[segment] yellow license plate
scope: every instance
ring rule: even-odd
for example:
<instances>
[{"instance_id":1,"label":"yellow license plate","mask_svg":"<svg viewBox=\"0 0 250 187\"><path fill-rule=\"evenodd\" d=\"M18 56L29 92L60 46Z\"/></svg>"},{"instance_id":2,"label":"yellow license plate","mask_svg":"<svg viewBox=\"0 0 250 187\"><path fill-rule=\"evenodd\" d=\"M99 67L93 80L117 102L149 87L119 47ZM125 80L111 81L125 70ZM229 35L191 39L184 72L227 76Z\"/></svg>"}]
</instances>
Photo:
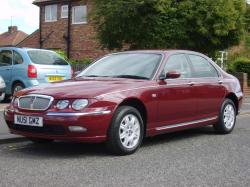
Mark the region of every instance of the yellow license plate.
<instances>
[{"instance_id":1,"label":"yellow license plate","mask_svg":"<svg viewBox=\"0 0 250 187\"><path fill-rule=\"evenodd\" d=\"M63 77L59 76L49 76L48 79L49 82L53 82L62 81L63 79Z\"/></svg>"}]
</instances>

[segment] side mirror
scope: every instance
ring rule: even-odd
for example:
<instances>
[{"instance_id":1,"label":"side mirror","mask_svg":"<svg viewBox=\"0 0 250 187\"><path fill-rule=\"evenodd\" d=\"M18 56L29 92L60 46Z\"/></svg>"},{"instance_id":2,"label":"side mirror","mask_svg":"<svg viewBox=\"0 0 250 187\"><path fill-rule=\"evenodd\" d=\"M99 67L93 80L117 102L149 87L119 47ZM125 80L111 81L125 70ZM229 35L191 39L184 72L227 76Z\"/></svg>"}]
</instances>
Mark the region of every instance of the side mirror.
<instances>
[{"instance_id":1,"label":"side mirror","mask_svg":"<svg viewBox=\"0 0 250 187\"><path fill-rule=\"evenodd\" d=\"M167 73L166 76L167 79L176 79L181 77L181 73L175 71L171 71Z\"/></svg>"}]
</instances>

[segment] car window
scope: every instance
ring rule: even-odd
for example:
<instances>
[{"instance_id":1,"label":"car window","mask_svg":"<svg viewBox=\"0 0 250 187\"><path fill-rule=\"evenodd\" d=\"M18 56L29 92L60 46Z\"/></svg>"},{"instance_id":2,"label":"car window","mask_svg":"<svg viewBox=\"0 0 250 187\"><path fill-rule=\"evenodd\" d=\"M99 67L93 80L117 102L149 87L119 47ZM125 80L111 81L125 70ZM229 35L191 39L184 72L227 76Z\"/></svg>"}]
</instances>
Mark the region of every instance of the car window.
<instances>
[{"instance_id":1,"label":"car window","mask_svg":"<svg viewBox=\"0 0 250 187\"><path fill-rule=\"evenodd\" d=\"M11 66L12 64L12 51L8 50L4 50L0 52L0 66Z\"/></svg>"},{"instance_id":2,"label":"car window","mask_svg":"<svg viewBox=\"0 0 250 187\"><path fill-rule=\"evenodd\" d=\"M135 53L121 53L123 54L118 54L107 56L101 59L96 62L91 66L78 75L81 77L82 76L89 77L87 76L108 77L132 78L140 78L151 79L155 73L156 70L159 65L162 58L162 56L158 54Z\"/></svg>"},{"instance_id":3,"label":"car window","mask_svg":"<svg viewBox=\"0 0 250 187\"><path fill-rule=\"evenodd\" d=\"M181 73L181 77L179 78L190 78L191 76L191 70L187 60L184 54L179 54L177 55L172 55L168 60L165 66L164 71L165 74L172 71L177 71L175 72Z\"/></svg>"},{"instance_id":4,"label":"car window","mask_svg":"<svg viewBox=\"0 0 250 187\"><path fill-rule=\"evenodd\" d=\"M56 53L51 51L37 50L31 50L27 52L32 62L36 64L47 65L68 65L67 61L66 61L60 56Z\"/></svg>"},{"instance_id":5,"label":"car window","mask_svg":"<svg viewBox=\"0 0 250 187\"><path fill-rule=\"evenodd\" d=\"M14 65L21 64L23 63L23 58L22 57L18 52L14 51L13 55L13 59Z\"/></svg>"},{"instance_id":6,"label":"car window","mask_svg":"<svg viewBox=\"0 0 250 187\"><path fill-rule=\"evenodd\" d=\"M218 73L216 69L211 65L209 61L204 58L200 56L194 55L189 55L189 56L191 63L192 66L194 70L193 76L197 78L202 77L218 77Z\"/></svg>"}]
</instances>

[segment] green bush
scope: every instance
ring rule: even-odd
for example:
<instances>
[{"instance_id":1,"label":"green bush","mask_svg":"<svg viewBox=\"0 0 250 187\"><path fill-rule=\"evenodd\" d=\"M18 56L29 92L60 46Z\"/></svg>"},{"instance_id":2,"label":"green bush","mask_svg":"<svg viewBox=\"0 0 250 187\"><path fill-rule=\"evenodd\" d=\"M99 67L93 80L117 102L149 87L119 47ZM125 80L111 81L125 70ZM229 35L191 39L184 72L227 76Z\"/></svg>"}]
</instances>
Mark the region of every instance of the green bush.
<instances>
[{"instance_id":1,"label":"green bush","mask_svg":"<svg viewBox=\"0 0 250 187\"><path fill-rule=\"evenodd\" d=\"M240 72L247 73L248 75L248 81L250 84L250 58L243 57L239 57L241 58L238 58L230 64L229 68L228 69L228 73L233 74L237 73L235 72Z\"/></svg>"},{"instance_id":2,"label":"green bush","mask_svg":"<svg viewBox=\"0 0 250 187\"><path fill-rule=\"evenodd\" d=\"M86 66L90 64L93 60L94 59L88 58L84 58L80 60L76 60L68 59L66 53L64 51L60 50L55 50L56 53L60 55L60 56L66 60L72 65L79 65L77 64L82 65L86 65Z\"/></svg>"},{"instance_id":3,"label":"green bush","mask_svg":"<svg viewBox=\"0 0 250 187\"><path fill-rule=\"evenodd\" d=\"M233 69L237 72L241 72L248 73L250 76L250 59L248 58L243 57L236 59L233 63Z\"/></svg>"}]
</instances>

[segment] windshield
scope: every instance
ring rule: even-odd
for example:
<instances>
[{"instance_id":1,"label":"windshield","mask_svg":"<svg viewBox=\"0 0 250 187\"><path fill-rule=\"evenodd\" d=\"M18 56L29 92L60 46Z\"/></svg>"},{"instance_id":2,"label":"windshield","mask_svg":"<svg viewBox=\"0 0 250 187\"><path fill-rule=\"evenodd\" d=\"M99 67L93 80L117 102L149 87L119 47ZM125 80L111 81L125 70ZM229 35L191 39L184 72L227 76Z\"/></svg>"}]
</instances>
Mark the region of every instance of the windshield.
<instances>
[{"instance_id":1,"label":"windshield","mask_svg":"<svg viewBox=\"0 0 250 187\"><path fill-rule=\"evenodd\" d=\"M107 56L99 60L78 75L78 77L114 77L121 78L142 79L151 79L160 63L162 56L159 54L154 54L134 53L132 54L128 53L124 53L122 54L118 54Z\"/></svg>"},{"instance_id":2,"label":"windshield","mask_svg":"<svg viewBox=\"0 0 250 187\"><path fill-rule=\"evenodd\" d=\"M32 62L36 64L47 65L68 65L68 63L61 57L56 53L51 51L37 50L31 50L27 52Z\"/></svg>"}]
</instances>

